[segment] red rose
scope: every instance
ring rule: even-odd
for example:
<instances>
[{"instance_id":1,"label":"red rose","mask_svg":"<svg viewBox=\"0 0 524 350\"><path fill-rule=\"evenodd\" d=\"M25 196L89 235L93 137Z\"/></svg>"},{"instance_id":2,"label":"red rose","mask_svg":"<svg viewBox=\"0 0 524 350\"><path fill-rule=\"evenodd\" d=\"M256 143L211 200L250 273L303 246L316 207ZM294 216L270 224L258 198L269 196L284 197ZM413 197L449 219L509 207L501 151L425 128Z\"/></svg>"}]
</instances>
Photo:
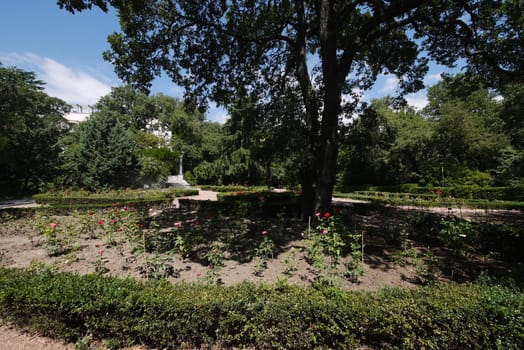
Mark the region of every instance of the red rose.
<instances>
[{"instance_id":1,"label":"red rose","mask_svg":"<svg viewBox=\"0 0 524 350\"><path fill-rule=\"evenodd\" d=\"M330 217L330 213L329 212L325 212L324 215L325 218L329 218Z\"/></svg>"}]
</instances>

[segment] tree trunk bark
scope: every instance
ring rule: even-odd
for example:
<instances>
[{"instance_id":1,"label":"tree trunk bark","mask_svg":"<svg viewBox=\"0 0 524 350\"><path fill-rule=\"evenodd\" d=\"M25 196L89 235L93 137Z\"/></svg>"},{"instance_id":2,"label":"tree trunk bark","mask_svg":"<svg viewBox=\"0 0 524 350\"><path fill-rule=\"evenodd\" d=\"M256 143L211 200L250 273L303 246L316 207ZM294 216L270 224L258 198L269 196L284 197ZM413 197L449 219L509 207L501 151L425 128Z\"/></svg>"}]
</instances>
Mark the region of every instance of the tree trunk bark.
<instances>
[{"instance_id":1,"label":"tree trunk bark","mask_svg":"<svg viewBox=\"0 0 524 350\"><path fill-rule=\"evenodd\" d=\"M326 0L322 0L319 9L320 27L320 52L322 65L324 86L323 105L323 109L321 127L319 159L318 184L315 201L315 211L320 212L330 211L333 191L336 175L336 161L338 153L337 135L338 125L338 119L340 111L341 93L341 84L339 80L339 71L337 54L336 39L335 13L332 1Z\"/></svg>"},{"instance_id":2,"label":"tree trunk bark","mask_svg":"<svg viewBox=\"0 0 524 350\"><path fill-rule=\"evenodd\" d=\"M298 18L297 29L297 38L295 50L296 60L296 75L304 102L308 132L307 148L303 160L301 172L301 187L302 191L301 206L301 214L303 221L314 214L316 192L318 176L318 149L319 143L318 136L320 127L319 122L319 104L309 75L307 63L307 26L305 16L304 0L296 0L295 4L297 11Z\"/></svg>"},{"instance_id":3,"label":"tree trunk bark","mask_svg":"<svg viewBox=\"0 0 524 350\"><path fill-rule=\"evenodd\" d=\"M266 163L265 169L266 171L266 185L268 189L270 189L272 184L272 179L271 162L269 161L267 162Z\"/></svg>"}]
</instances>

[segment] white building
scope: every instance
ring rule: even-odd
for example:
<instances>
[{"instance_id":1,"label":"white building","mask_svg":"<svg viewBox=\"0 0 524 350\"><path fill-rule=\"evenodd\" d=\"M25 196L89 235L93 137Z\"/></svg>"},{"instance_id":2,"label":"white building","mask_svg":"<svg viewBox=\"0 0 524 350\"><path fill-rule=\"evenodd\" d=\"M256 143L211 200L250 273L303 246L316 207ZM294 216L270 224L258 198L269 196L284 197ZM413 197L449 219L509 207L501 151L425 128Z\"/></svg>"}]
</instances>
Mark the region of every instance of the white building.
<instances>
[{"instance_id":1,"label":"white building","mask_svg":"<svg viewBox=\"0 0 524 350\"><path fill-rule=\"evenodd\" d=\"M78 105L72 105L72 109L71 109L70 113L66 114L65 117L68 121L76 123L78 123L87 119L95 110L93 106L86 106L80 105L76 104Z\"/></svg>"}]
</instances>

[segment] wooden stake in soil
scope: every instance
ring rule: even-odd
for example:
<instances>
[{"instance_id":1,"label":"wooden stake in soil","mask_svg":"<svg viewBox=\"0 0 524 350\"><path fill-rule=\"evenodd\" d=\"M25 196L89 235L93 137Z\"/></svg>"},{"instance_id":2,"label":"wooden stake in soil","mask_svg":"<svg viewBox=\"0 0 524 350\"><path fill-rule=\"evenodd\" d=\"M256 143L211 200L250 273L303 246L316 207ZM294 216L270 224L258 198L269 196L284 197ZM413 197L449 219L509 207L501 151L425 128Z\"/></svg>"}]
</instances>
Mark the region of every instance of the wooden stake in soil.
<instances>
[{"instance_id":1,"label":"wooden stake in soil","mask_svg":"<svg viewBox=\"0 0 524 350\"><path fill-rule=\"evenodd\" d=\"M364 231L362 231L361 236L361 254L362 264L364 264Z\"/></svg>"},{"instance_id":2,"label":"wooden stake in soil","mask_svg":"<svg viewBox=\"0 0 524 350\"><path fill-rule=\"evenodd\" d=\"M145 267L146 280L149 280L149 271L147 262L146 245L146 234L144 230L143 231L143 252Z\"/></svg>"},{"instance_id":3,"label":"wooden stake in soil","mask_svg":"<svg viewBox=\"0 0 524 350\"><path fill-rule=\"evenodd\" d=\"M310 239L310 232L311 220L311 216L309 216L308 219L308 225L307 234L307 238Z\"/></svg>"}]
</instances>

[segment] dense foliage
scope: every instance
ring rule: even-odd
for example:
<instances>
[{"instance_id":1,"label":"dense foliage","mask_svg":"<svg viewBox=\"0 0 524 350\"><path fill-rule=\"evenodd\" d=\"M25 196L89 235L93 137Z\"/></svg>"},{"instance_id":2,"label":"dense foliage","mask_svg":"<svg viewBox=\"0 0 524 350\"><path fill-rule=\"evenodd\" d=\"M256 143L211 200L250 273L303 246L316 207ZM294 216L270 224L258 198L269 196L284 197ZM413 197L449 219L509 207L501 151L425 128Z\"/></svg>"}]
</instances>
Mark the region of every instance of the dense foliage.
<instances>
[{"instance_id":1,"label":"dense foliage","mask_svg":"<svg viewBox=\"0 0 524 350\"><path fill-rule=\"evenodd\" d=\"M152 205L160 203L169 203L176 197L186 196L198 194L198 190L187 188L171 188L162 190L122 190L124 191L112 190L94 192L96 193L84 191L47 192L33 195L33 198L37 203L54 207L70 208L77 207L85 208L92 207L111 207L117 205L127 205L132 204L136 206Z\"/></svg>"},{"instance_id":2,"label":"dense foliage","mask_svg":"<svg viewBox=\"0 0 524 350\"><path fill-rule=\"evenodd\" d=\"M311 215L314 211L329 208L335 181L340 117L354 114L362 91L371 88L380 73L396 75L399 79L399 92L404 93L415 92L423 87L422 78L428 69L429 57L439 63L451 66L460 58L466 58L468 70L499 88L508 83L522 81L522 53L515 51L522 39L522 18L519 1L430 1L408 2L370 1L338 1L334 0L282 2L248 1L225 2L207 1L159 1L122 3L118 1L88 0L79 1L59 0L59 6L72 12L85 10L95 5L106 11L109 4L119 12L122 32L109 35L111 51L105 53L105 58L113 63L120 77L147 90L154 77L164 71L178 84L185 87L188 99L196 105L205 105L207 97L229 107L238 95L254 96L261 101L277 101L293 90L299 97L295 106L302 110L301 127L305 142L301 146L300 178L303 194L303 216ZM243 172L252 168L251 154L243 151L240 161L248 166L237 170ZM310 69L313 56L318 59L316 66Z\"/></svg>"},{"instance_id":3,"label":"dense foliage","mask_svg":"<svg viewBox=\"0 0 524 350\"><path fill-rule=\"evenodd\" d=\"M137 177L137 171L136 144L130 131L124 127L118 116L111 112L100 111L95 113L86 121L81 123L72 134L68 135L66 139L66 151L64 155L66 175L66 184L73 186L94 190L102 188L118 188L132 185Z\"/></svg>"},{"instance_id":4,"label":"dense foliage","mask_svg":"<svg viewBox=\"0 0 524 350\"><path fill-rule=\"evenodd\" d=\"M34 192L47 182L53 181L60 173L58 156L61 150L58 142L60 138L66 134L70 127L63 115L68 111L69 107L64 101L47 95L42 91L44 82L37 80L34 73L25 71L14 67L3 67L0 62L0 193L6 193L15 194L23 192Z\"/></svg>"},{"instance_id":5,"label":"dense foliage","mask_svg":"<svg viewBox=\"0 0 524 350\"><path fill-rule=\"evenodd\" d=\"M365 184L386 185L398 185L408 183L433 186L468 185L473 186L508 185L521 183L524 177L521 160L524 150L515 137L520 132L514 116L519 107L517 89L507 96L497 96L477 79L461 75L448 77L429 89L428 95L429 103L423 111L419 112L410 107L395 109L390 98L374 100L352 124L344 139L339 160L339 188Z\"/></svg>"},{"instance_id":6,"label":"dense foliage","mask_svg":"<svg viewBox=\"0 0 524 350\"><path fill-rule=\"evenodd\" d=\"M463 285L440 285L410 290L388 289L373 293L343 292L334 288L317 290L294 287L283 284L273 287L244 284L234 287L178 284L174 285L165 282L143 283L93 275L54 274L48 271L20 271L2 269L0 276L0 315L17 324L30 326L40 332L76 341L88 333L97 338L108 339L112 346L143 344L159 347L198 346L204 344L219 343L223 345L294 349L315 348L345 349L365 345L384 349L447 348L520 349L524 344L523 323L524 297L521 291L511 287L469 284Z\"/></svg>"}]
</instances>

